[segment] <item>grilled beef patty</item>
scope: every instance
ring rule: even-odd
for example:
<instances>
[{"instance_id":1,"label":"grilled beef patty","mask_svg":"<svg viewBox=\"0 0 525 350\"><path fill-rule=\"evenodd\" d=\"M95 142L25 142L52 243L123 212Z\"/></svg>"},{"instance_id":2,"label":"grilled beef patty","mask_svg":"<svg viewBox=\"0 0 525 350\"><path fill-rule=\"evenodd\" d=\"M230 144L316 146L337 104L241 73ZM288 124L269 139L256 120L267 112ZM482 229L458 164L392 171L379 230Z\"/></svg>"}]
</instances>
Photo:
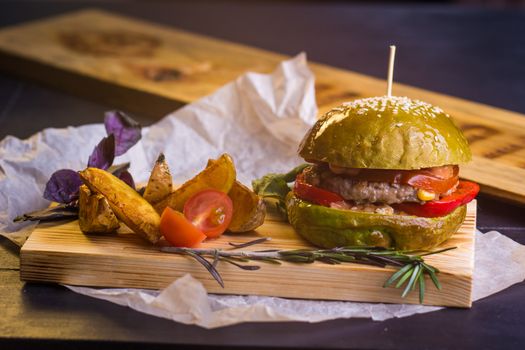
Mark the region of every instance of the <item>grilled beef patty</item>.
<instances>
[{"instance_id":1,"label":"grilled beef patty","mask_svg":"<svg viewBox=\"0 0 525 350\"><path fill-rule=\"evenodd\" d=\"M350 200L356 203L381 203L392 204L406 202L421 202L417 196L417 189L409 185L401 184L394 184L383 182L372 182L360 180L353 180L343 175L337 175L325 167L315 165L310 168L306 169L304 173L306 182L310 184L339 194L346 200Z\"/></svg>"}]
</instances>

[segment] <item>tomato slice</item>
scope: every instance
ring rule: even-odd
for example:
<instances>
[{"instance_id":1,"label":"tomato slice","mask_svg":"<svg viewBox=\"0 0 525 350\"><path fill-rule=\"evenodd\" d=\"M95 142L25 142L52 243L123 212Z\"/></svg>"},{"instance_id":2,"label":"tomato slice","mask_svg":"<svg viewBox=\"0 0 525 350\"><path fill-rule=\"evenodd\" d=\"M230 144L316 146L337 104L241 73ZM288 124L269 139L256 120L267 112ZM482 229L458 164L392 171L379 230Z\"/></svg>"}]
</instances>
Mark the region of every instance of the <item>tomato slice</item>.
<instances>
[{"instance_id":1,"label":"tomato slice","mask_svg":"<svg viewBox=\"0 0 525 350\"><path fill-rule=\"evenodd\" d=\"M459 177L457 176L446 179L437 179L437 178L425 175L415 175L410 178L406 183L418 189L423 189L429 191L439 194L446 192L459 182Z\"/></svg>"},{"instance_id":2,"label":"tomato slice","mask_svg":"<svg viewBox=\"0 0 525 350\"><path fill-rule=\"evenodd\" d=\"M197 247L207 236L203 233L189 221L185 217L181 212L176 211L169 207L167 207L163 212L161 216L160 227L160 231L167 241L174 246L179 247Z\"/></svg>"},{"instance_id":3,"label":"tomato slice","mask_svg":"<svg viewBox=\"0 0 525 350\"><path fill-rule=\"evenodd\" d=\"M330 206L331 203L344 201L343 197L336 193L319 188L304 182L304 178L302 173L297 176L294 187L294 193L300 198L308 201L313 203L325 206Z\"/></svg>"},{"instance_id":4,"label":"tomato slice","mask_svg":"<svg viewBox=\"0 0 525 350\"><path fill-rule=\"evenodd\" d=\"M473 182L465 181L459 181L458 187L453 193L438 200L430 201L424 204L412 203L406 203L396 204L395 208L403 211L409 214L424 217L437 217L447 215L461 205L467 204L474 199L479 192L479 185Z\"/></svg>"},{"instance_id":5,"label":"tomato slice","mask_svg":"<svg viewBox=\"0 0 525 350\"><path fill-rule=\"evenodd\" d=\"M341 174L355 180L364 180L374 182L382 182L402 184L406 184L439 194L447 192L458 183L459 177L458 178L459 168L457 165L450 165L414 170L371 169L361 169L337 167L329 165L330 170L337 174Z\"/></svg>"},{"instance_id":6,"label":"tomato slice","mask_svg":"<svg viewBox=\"0 0 525 350\"><path fill-rule=\"evenodd\" d=\"M185 217L190 221L208 237L211 238L220 236L228 227L233 216L233 205L232 201L228 195L220 191L213 189L209 189L198 192L187 200L183 209Z\"/></svg>"}]
</instances>

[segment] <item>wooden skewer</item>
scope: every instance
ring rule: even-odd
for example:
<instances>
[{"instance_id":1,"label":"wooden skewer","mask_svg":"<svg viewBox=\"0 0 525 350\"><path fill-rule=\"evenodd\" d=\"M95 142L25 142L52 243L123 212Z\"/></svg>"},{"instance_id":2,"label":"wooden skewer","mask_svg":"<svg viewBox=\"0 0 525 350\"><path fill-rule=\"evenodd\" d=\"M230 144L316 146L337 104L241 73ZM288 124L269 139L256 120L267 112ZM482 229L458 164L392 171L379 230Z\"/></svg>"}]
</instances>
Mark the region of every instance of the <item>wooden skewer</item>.
<instances>
[{"instance_id":1,"label":"wooden skewer","mask_svg":"<svg viewBox=\"0 0 525 350\"><path fill-rule=\"evenodd\" d=\"M396 47L395 45L391 45L390 48L390 52L388 68L387 85L387 96L390 97L392 96L392 87L393 79L394 61L395 57Z\"/></svg>"}]
</instances>

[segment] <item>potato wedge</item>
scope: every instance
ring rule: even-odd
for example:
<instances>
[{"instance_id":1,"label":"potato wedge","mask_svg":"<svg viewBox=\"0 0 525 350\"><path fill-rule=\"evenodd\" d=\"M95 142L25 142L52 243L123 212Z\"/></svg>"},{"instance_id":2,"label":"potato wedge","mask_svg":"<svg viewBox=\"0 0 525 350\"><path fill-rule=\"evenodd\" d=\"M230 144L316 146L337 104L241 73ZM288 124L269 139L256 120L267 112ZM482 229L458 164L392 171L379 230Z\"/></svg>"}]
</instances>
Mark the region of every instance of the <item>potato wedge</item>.
<instances>
[{"instance_id":1,"label":"potato wedge","mask_svg":"<svg viewBox=\"0 0 525 350\"><path fill-rule=\"evenodd\" d=\"M133 189L125 183L110 173L97 168L88 168L79 172L80 176L83 181L91 191L99 193L105 197L117 218L124 222L132 231L140 235L152 243L156 243L160 239L161 235L159 229L160 221L160 217L153 207Z\"/></svg>"},{"instance_id":2,"label":"potato wedge","mask_svg":"<svg viewBox=\"0 0 525 350\"><path fill-rule=\"evenodd\" d=\"M120 226L119 222L114 213L111 209L108 202L104 196L100 194L91 192L86 185L81 185L79 192L79 225L82 232L89 233L108 233L117 230Z\"/></svg>"},{"instance_id":3,"label":"potato wedge","mask_svg":"<svg viewBox=\"0 0 525 350\"><path fill-rule=\"evenodd\" d=\"M253 230L262 225L264 222L266 214L266 207L262 198L261 198L251 190L236 180L228 194L233 203L233 218L227 230L231 232L245 232Z\"/></svg>"},{"instance_id":4,"label":"potato wedge","mask_svg":"<svg viewBox=\"0 0 525 350\"><path fill-rule=\"evenodd\" d=\"M231 158L228 154L224 154L216 160L193 178L185 183L179 188L173 192L167 197L155 205L155 208L159 214L168 206L177 211L182 211L184 204L191 196L200 191L206 189L215 189L227 193L229 192L236 178L236 172L235 167Z\"/></svg>"},{"instance_id":5,"label":"potato wedge","mask_svg":"<svg viewBox=\"0 0 525 350\"><path fill-rule=\"evenodd\" d=\"M144 193L143 198L147 200L150 204L154 204L158 202L169 195L172 191L173 184L172 183L172 176L165 158L164 154L161 153L158 157L153 168L146 187Z\"/></svg>"},{"instance_id":6,"label":"potato wedge","mask_svg":"<svg viewBox=\"0 0 525 350\"><path fill-rule=\"evenodd\" d=\"M235 181L227 195L231 198L233 205L233 217L228 229L228 231L236 233L247 232L255 229L263 224L266 214L266 206L264 200L251 190L238 181ZM214 164L217 160L209 159L206 167L208 167Z\"/></svg>"}]
</instances>

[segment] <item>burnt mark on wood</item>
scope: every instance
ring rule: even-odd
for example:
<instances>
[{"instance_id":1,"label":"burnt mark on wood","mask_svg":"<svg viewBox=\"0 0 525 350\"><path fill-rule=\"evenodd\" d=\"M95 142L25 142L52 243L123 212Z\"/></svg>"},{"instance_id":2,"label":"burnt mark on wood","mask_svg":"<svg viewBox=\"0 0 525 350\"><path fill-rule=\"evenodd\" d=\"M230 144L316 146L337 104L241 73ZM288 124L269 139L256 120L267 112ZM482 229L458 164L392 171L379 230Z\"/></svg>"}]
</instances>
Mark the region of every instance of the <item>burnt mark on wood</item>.
<instances>
[{"instance_id":1,"label":"burnt mark on wood","mask_svg":"<svg viewBox=\"0 0 525 350\"><path fill-rule=\"evenodd\" d=\"M491 151L484 154L482 155L485 157L491 159L498 158L502 156L517 152L525 148L524 147L524 146L518 144L512 143L501 147L499 147Z\"/></svg>"},{"instance_id":2,"label":"burnt mark on wood","mask_svg":"<svg viewBox=\"0 0 525 350\"><path fill-rule=\"evenodd\" d=\"M191 76L209 72L212 68L212 63L204 61L206 62L197 62L193 64L174 67L156 64L140 64L129 62L124 63L123 65L139 77L146 80L160 83L165 82L170 82L185 79L191 79Z\"/></svg>"},{"instance_id":3,"label":"burnt mark on wood","mask_svg":"<svg viewBox=\"0 0 525 350\"><path fill-rule=\"evenodd\" d=\"M62 31L58 33L59 42L65 47L78 53L96 56L123 57L151 57L156 49L163 43L158 39L150 35L124 30L110 30L106 31L86 30L78 31Z\"/></svg>"},{"instance_id":4,"label":"burnt mark on wood","mask_svg":"<svg viewBox=\"0 0 525 350\"><path fill-rule=\"evenodd\" d=\"M315 87L317 93L322 93L327 91L328 90L333 89L333 86L330 85L326 83L317 83L316 82Z\"/></svg>"},{"instance_id":5,"label":"burnt mark on wood","mask_svg":"<svg viewBox=\"0 0 525 350\"><path fill-rule=\"evenodd\" d=\"M494 128L489 127L484 125L474 124L460 124L460 128L470 144L479 141L484 140L495 135L500 134L500 131Z\"/></svg>"},{"instance_id":6,"label":"burnt mark on wood","mask_svg":"<svg viewBox=\"0 0 525 350\"><path fill-rule=\"evenodd\" d=\"M487 139L493 136L501 134L501 131L494 128L483 125L475 124L460 124L460 127L470 144ZM508 143L500 146L498 145L491 150L483 153L483 157L490 159L495 159L525 149L525 137L521 136L518 140L507 141Z\"/></svg>"},{"instance_id":7,"label":"burnt mark on wood","mask_svg":"<svg viewBox=\"0 0 525 350\"><path fill-rule=\"evenodd\" d=\"M359 93L352 91L342 91L338 90L333 86L329 84L323 83L318 83L315 85L317 101L320 106L333 104L336 102L341 102L355 99L361 96Z\"/></svg>"},{"instance_id":8,"label":"burnt mark on wood","mask_svg":"<svg viewBox=\"0 0 525 350\"><path fill-rule=\"evenodd\" d=\"M141 67L136 67L135 71L139 74L144 78L156 82L163 82L177 80L182 76L182 72L177 69L168 67L152 66L139 66Z\"/></svg>"},{"instance_id":9,"label":"burnt mark on wood","mask_svg":"<svg viewBox=\"0 0 525 350\"><path fill-rule=\"evenodd\" d=\"M503 156L517 152L525 149L525 136L521 135L517 140L514 140L506 145L495 148L495 149L484 154L484 157L491 159L497 158ZM521 162L518 166L525 169L525 163Z\"/></svg>"}]
</instances>

